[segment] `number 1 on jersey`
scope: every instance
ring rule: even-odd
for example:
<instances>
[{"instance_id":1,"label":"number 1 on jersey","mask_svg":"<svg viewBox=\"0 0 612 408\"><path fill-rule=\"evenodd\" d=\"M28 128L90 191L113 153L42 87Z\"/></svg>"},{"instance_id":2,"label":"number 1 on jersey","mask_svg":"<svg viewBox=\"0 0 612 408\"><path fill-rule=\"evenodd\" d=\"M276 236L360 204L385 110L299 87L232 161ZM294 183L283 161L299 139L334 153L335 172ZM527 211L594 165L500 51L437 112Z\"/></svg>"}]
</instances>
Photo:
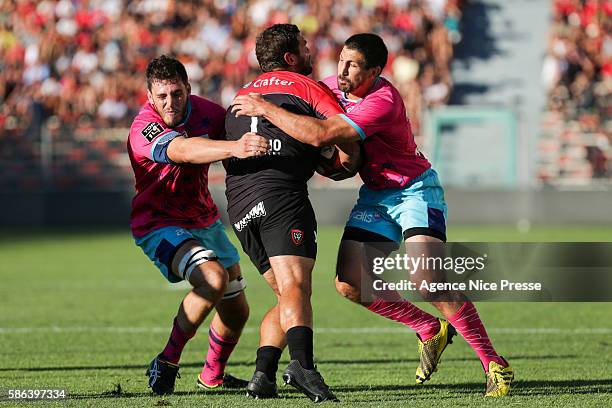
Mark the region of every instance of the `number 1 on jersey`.
<instances>
[{"instance_id":1,"label":"number 1 on jersey","mask_svg":"<svg viewBox=\"0 0 612 408\"><path fill-rule=\"evenodd\" d=\"M282 144L280 139L269 139L270 146L270 150L269 152L273 155L279 155L282 147ZM250 132L255 133L257 133L258 117L251 117L250 130Z\"/></svg>"}]
</instances>

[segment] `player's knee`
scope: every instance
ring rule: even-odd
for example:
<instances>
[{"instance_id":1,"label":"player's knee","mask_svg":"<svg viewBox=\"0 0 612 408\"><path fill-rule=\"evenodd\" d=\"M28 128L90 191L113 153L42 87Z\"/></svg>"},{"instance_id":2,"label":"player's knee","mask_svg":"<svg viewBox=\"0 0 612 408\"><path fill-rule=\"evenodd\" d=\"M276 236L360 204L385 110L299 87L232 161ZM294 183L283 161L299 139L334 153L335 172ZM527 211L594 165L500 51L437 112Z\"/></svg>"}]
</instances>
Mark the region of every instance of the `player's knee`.
<instances>
[{"instance_id":1,"label":"player's knee","mask_svg":"<svg viewBox=\"0 0 612 408\"><path fill-rule=\"evenodd\" d=\"M219 262L208 262L205 264L198 268L197 272L200 278L192 279L192 284L195 280L194 291L204 297L212 300L216 302L222 299L228 286L228 273Z\"/></svg>"},{"instance_id":2,"label":"player's knee","mask_svg":"<svg viewBox=\"0 0 612 408\"><path fill-rule=\"evenodd\" d=\"M354 302L359 302L360 296L360 290L356 287L346 282L342 281L336 276L335 283L336 291L342 296Z\"/></svg>"},{"instance_id":3,"label":"player's knee","mask_svg":"<svg viewBox=\"0 0 612 408\"><path fill-rule=\"evenodd\" d=\"M229 277L227 272L220 263L216 262L209 265L211 268L207 272L206 280L208 284L214 292L216 296L217 294L221 299L224 295L228 285L228 281Z\"/></svg>"},{"instance_id":4,"label":"player's knee","mask_svg":"<svg viewBox=\"0 0 612 408\"><path fill-rule=\"evenodd\" d=\"M281 297L285 297L296 298L300 297L303 298L310 298L312 294L312 289L310 283L306 282L299 282L296 281L288 283L282 285L282 288L279 288L279 293Z\"/></svg>"},{"instance_id":5,"label":"player's knee","mask_svg":"<svg viewBox=\"0 0 612 408\"><path fill-rule=\"evenodd\" d=\"M223 309L229 311L229 313L224 313L231 322L235 325L243 325L248 319L250 311L246 298L244 295L244 290L246 287L246 280L240 276L236 279L229 281L223 296Z\"/></svg>"},{"instance_id":6,"label":"player's knee","mask_svg":"<svg viewBox=\"0 0 612 408\"><path fill-rule=\"evenodd\" d=\"M200 245L197 244L189 246L187 251L180 249L181 254L176 269L179 276L189 282L195 287L199 286L205 278L205 272L209 269L214 270L218 266L220 266L215 252Z\"/></svg>"},{"instance_id":7,"label":"player's knee","mask_svg":"<svg viewBox=\"0 0 612 408\"><path fill-rule=\"evenodd\" d=\"M310 297L312 293L312 287L310 279L303 277L295 277L282 279L276 281L277 285L278 294L282 297L301 297L305 296Z\"/></svg>"}]
</instances>

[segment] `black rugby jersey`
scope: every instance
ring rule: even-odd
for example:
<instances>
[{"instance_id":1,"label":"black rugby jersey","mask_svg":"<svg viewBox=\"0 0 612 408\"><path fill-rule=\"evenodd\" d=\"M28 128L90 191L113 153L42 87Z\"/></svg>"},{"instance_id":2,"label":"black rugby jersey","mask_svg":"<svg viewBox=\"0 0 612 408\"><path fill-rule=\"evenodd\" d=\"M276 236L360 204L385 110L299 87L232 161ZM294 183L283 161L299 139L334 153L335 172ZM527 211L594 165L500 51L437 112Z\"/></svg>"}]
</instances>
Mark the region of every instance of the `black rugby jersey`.
<instances>
[{"instance_id":1,"label":"black rugby jersey","mask_svg":"<svg viewBox=\"0 0 612 408\"><path fill-rule=\"evenodd\" d=\"M241 159L233 158L223 162L227 172L226 181L226 194L228 201L228 211L230 219L234 220L252 203L272 196L289 192L307 192L307 182L313 175L320 155L319 148L299 142L262 117L237 116L231 112L231 105L226 116L226 136L228 140L239 140L246 132L253 131L269 140L270 150L263 156ZM302 75L287 71L273 71L261 75L241 89L238 95L254 92L261 93L265 99L294 113L323 119L344 112L330 90L324 85Z\"/></svg>"}]
</instances>

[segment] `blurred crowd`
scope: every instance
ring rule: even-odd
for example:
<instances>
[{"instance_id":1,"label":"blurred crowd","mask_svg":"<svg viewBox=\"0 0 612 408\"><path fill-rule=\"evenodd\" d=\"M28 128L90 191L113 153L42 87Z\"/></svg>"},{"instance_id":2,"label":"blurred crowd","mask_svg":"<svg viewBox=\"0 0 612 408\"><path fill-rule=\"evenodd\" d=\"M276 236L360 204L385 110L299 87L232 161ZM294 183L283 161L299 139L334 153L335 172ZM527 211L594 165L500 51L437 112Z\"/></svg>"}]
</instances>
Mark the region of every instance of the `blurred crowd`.
<instances>
[{"instance_id":1,"label":"blurred crowd","mask_svg":"<svg viewBox=\"0 0 612 408\"><path fill-rule=\"evenodd\" d=\"M577 180L612 177L612 0L553 0L553 21L551 25L547 54L544 61L542 78L548 93L548 113L545 117L545 129L550 136L542 141L540 148L545 164L540 171L540 178L546 181L565 178Z\"/></svg>"},{"instance_id":2,"label":"blurred crowd","mask_svg":"<svg viewBox=\"0 0 612 408\"><path fill-rule=\"evenodd\" d=\"M452 45L460 40L461 0L210 0L188 1L144 0L129 1L121 0L0 0L0 132L26 128L51 119L54 126L127 127L146 97L143 76L147 61L163 53L175 55L186 65L194 93L205 96L227 106L239 88L259 72L254 53L255 35L271 23L292 22L299 26L308 40L316 62L313 76L318 79L335 73L337 57L343 41L353 33L371 31L380 34L385 40L391 55L385 74L393 79L405 97L409 113L418 131L420 111L423 107L443 104L448 100L452 87L449 66L453 53Z\"/></svg>"}]
</instances>

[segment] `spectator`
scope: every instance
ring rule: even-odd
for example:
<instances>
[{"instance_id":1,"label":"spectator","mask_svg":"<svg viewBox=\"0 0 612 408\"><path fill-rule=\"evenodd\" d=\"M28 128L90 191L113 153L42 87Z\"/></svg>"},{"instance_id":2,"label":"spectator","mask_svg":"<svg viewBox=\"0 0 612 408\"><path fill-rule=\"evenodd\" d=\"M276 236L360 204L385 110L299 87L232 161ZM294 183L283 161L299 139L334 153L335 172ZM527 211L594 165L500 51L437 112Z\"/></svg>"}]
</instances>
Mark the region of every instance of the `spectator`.
<instances>
[{"instance_id":1,"label":"spectator","mask_svg":"<svg viewBox=\"0 0 612 408\"><path fill-rule=\"evenodd\" d=\"M561 139L565 134L570 143L561 143L554 162L542 160L540 173L541 179L548 182L585 182L584 177L593 178L609 178L612 174L611 168L612 150L612 123L609 119L612 115L612 1L580 0L554 0L553 5L553 17L547 54L544 61L542 75L543 83L548 93L548 108L555 120L554 126L548 121L541 147L541 152L550 159L550 152L543 146L551 146L546 138ZM574 155L578 146L583 153ZM589 167L588 171L584 171L583 163ZM546 169L555 169L552 174Z\"/></svg>"}]
</instances>

